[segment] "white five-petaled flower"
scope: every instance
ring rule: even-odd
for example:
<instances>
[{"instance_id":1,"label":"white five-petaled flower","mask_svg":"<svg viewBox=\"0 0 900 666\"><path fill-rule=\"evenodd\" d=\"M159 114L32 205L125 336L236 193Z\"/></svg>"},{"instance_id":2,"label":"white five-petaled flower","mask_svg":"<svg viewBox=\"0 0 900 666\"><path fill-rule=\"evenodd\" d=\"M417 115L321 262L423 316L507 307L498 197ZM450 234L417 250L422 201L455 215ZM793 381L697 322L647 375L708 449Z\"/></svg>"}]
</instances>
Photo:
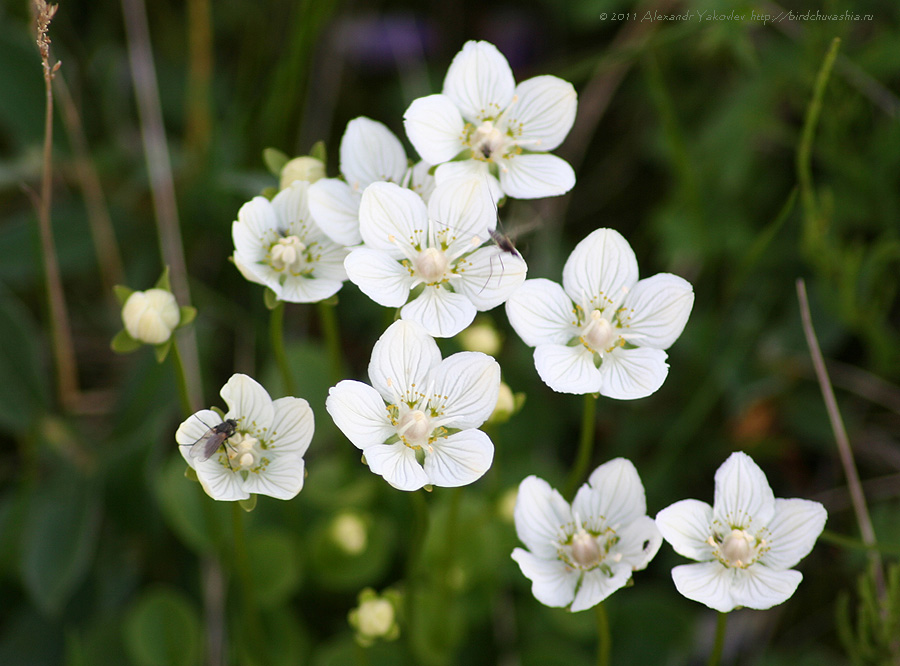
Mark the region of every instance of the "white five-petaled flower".
<instances>
[{"instance_id":1,"label":"white five-petaled flower","mask_svg":"<svg viewBox=\"0 0 900 666\"><path fill-rule=\"evenodd\" d=\"M478 352L459 352L442 360L436 342L417 324L400 320L391 325L374 345L368 371L372 386L346 379L330 389L325 406L337 426L352 443L361 450L370 469L399 490L414 491L428 484L444 487L458 487L474 482L488 470L493 459L494 445L485 433L477 429L490 415L497 400L501 369L493 358Z\"/></svg>"},{"instance_id":2,"label":"white five-petaled flower","mask_svg":"<svg viewBox=\"0 0 900 666\"><path fill-rule=\"evenodd\" d=\"M293 397L283 397L273 401L261 385L246 375L234 374L219 392L229 408L223 419L226 423L230 418L236 423L233 434L222 442L220 448L206 459L197 453L195 445L224 421L215 412L207 409L195 413L181 424L175 436L183 457L195 471L203 488L212 499L233 501L249 498L250 494L261 494L288 500L299 494L304 482L304 455L312 439L314 428L313 413L306 400Z\"/></svg>"},{"instance_id":3,"label":"white five-petaled flower","mask_svg":"<svg viewBox=\"0 0 900 666\"><path fill-rule=\"evenodd\" d=\"M261 195L242 205L231 228L235 249L233 261L247 280L269 287L281 301L304 303L318 302L335 294L347 278L343 265L347 249L331 240L322 232L313 220L308 207L308 181L295 181L269 201Z\"/></svg>"},{"instance_id":4,"label":"white five-petaled flower","mask_svg":"<svg viewBox=\"0 0 900 666\"><path fill-rule=\"evenodd\" d=\"M453 179L436 187L426 205L418 195L391 183L374 183L364 191L360 208L360 229L365 246L352 250L344 263L348 276L371 299L386 307L402 307L400 318L418 323L433 337L450 337L465 329L473 320L477 311L489 310L505 301L524 280L527 266L521 256L506 253L494 243L481 247L490 238L488 230L496 223L496 213L485 181L477 179Z\"/></svg>"},{"instance_id":5,"label":"white five-petaled flower","mask_svg":"<svg viewBox=\"0 0 900 666\"><path fill-rule=\"evenodd\" d=\"M550 607L566 607L573 612L591 608L628 583L633 572L644 569L659 549L662 538L652 519L647 516L644 490L634 465L628 459L618 458L599 466L579 490L571 506L546 481L531 475L520 484L514 515L517 534L529 550L516 548L511 555L532 583L532 592L538 601Z\"/></svg>"},{"instance_id":6,"label":"white five-petaled flower","mask_svg":"<svg viewBox=\"0 0 900 666\"><path fill-rule=\"evenodd\" d=\"M748 455L736 451L716 471L714 506L698 500L682 500L659 512L655 520L665 540L680 554L701 563L676 566L671 573L677 589L684 596L721 612L727 612L739 607L767 609L784 602L793 594L802 579L802 574L791 568L810 552L827 519L827 512L820 503L801 499L776 499L763 472Z\"/></svg>"},{"instance_id":7,"label":"white five-petaled flower","mask_svg":"<svg viewBox=\"0 0 900 666\"><path fill-rule=\"evenodd\" d=\"M563 286L545 279L528 280L507 300L506 309L511 325L526 344L535 347L534 356L536 368L542 380L555 391L575 394L598 393L615 399L634 399L648 396L660 388L668 373L665 350L677 339L683 330L693 305L694 295L691 285L681 277L663 273L639 281L637 260L627 241L615 230L598 228L578 244L563 267Z\"/></svg>"},{"instance_id":8,"label":"white five-petaled flower","mask_svg":"<svg viewBox=\"0 0 900 666\"><path fill-rule=\"evenodd\" d=\"M412 167L408 167L408 160L401 142L384 124L366 117L358 117L348 123L340 145L340 170L345 180L328 178L317 181L309 190L309 206L315 220L322 230L333 240L341 245L352 246L359 245L362 239L359 232L359 209L362 192L372 183L381 181L392 182L414 191L427 201L434 186L434 178L428 173L432 165L421 161Z\"/></svg>"},{"instance_id":9,"label":"white five-petaled flower","mask_svg":"<svg viewBox=\"0 0 900 666\"><path fill-rule=\"evenodd\" d=\"M486 174L499 179L499 187L507 195L522 200L563 194L574 186L575 176L571 166L560 158L547 153L560 145L573 125L577 106L577 94L570 83L551 75L536 76L516 85L512 71L506 59L493 44L482 41L468 41L454 58L445 77L442 93L416 99L404 113L404 122L408 138L425 161L440 165L434 174L439 185L446 178L474 175L484 178Z\"/></svg>"}]
</instances>

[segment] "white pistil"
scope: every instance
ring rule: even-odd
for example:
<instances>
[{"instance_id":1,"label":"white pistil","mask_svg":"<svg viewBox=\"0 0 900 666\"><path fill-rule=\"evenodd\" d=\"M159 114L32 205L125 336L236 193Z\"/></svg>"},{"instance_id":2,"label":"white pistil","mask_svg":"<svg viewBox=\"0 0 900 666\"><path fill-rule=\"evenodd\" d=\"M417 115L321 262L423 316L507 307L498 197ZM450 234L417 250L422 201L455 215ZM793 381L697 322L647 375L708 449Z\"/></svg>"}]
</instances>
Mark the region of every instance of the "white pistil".
<instances>
[{"instance_id":1,"label":"white pistil","mask_svg":"<svg viewBox=\"0 0 900 666\"><path fill-rule=\"evenodd\" d=\"M277 271L287 270L298 275L301 271L303 253L306 251L307 247L297 236L293 235L279 239L270 249L270 265Z\"/></svg>"},{"instance_id":2,"label":"white pistil","mask_svg":"<svg viewBox=\"0 0 900 666\"><path fill-rule=\"evenodd\" d=\"M582 527L572 536L571 547L571 556L574 563L584 569L589 569L599 564L602 558L602 551L597 541L597 538L593 536Z\"/></svg>"},{"instance_id":3,"label":"white pistil","mask_svg":"<svg viewBox=\"0 0 900 666\"><path fill-rule=\"evenodd\" d=\"M442 280L449 266L449 262L445 254L440 250L434 247L428 247L419 253L415 260L414 267L417 275L427 284L431 284Z\"/></svg>"},{"instance_id":4,"label":"white pistil","mask_svg":"<svg viewBox=\"0 0 900 666\"><path fill-rule=\"evenodd\" d=\"M582 331L581 338L586 347L592 351L598 353L610 352L616 345L614 344L618 337L617 329L603 315L600 311L595 309L591 311L589 321Z\"/></svg>"}]
</instances>

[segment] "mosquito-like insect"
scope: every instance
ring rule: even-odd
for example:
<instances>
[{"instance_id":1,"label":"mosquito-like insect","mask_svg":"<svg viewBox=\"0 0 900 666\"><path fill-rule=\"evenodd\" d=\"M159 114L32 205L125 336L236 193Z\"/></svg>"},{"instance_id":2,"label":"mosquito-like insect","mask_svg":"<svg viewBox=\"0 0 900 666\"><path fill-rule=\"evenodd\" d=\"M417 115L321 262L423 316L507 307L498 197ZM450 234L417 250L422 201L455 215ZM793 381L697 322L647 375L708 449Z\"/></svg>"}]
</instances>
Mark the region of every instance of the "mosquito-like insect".
<instances>
[{"instance_id":1,"label":"mosquito-like insect","mask_svg":"<svg viewBox=\"0 0 900 666\"><path fill-rule=\"evenodd\" d=\"M190 454L192 458L202 462L210 458L229 438L235 434L238 423L235 419L227 419L219 424L211 427L199 438L191 445Z\"/></svg>"}]
</instances>

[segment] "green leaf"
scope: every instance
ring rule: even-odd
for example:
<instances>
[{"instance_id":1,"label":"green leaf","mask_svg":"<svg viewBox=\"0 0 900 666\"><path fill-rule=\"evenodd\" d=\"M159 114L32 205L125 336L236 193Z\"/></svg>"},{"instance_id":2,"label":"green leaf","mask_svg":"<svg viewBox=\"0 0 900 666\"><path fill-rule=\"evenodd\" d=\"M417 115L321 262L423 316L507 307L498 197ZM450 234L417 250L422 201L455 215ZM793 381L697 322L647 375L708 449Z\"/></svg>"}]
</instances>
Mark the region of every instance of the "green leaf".
<instances>
[{"instance_id":1,"label":"green leaf","mask_svg":"<svg viewBox=\"0 0 900 666\"><path fill-rule=\"evenodd\" d=\"M271 174L277 177L280 176L281 171L290 158L280 150L270 147L264 149L262 155L264 163Z\"/></svg>"},{"instance_id":2,"label":"green leaf","mask_svg":"<svg viewBox=\"0 0 900 666\"><path fill-rule=\"evenodd\" d=\"M20 566L25 586L38 607L48 614L58 613L87 572L95 545L101 517L99 494L94 484L67 471L32 487L23 534Z\"/></svg>"},{"instance_id":3,"label":"green leaf","mask_svg":"<svg viewBox=\"0 0 900 666\"><path fill-rule=\"evenodd\" d=\"M125 645L133 661L141 666L189 666L200 663L201 645L201 626L198 614L190 600L179 590L163 587L145 592L126 617L124 632Z\"/></svg>"},{"instance_id":4,"label":"green leaf","mask_svg":"<svg viewBox=\"0 0 900 666\"><path fill-rule=\"evenodd\" d=\"M142 343L132 338L125 329L121 329L113 338L110 346L113 351L120 354L130 353L141 347Z\"/></svg>"},{"instance_id":5,"label":"green leaf","mask_svg":"<svg viewBox=\"0 0 900 666\"><path fill-rule=\"evenodd\" d=\"M327 151L325 142L320 140L313 145L310 150L309 156L313 157L319 160L324 164L327 164Z\"/></svg>"},{"instance_id":6,"label":"green leaf","mask_svg":"<svg viewBox=\"0 0 900 666\"><path fill-rule=\"evenodd\" d=\"M42 337L30 313L15 296L0 284L0 372L0 376L7 380L0 382L0 429L20 433L27 431L36 415L49 405L49 389L43 365L49 361L42 352Z\"/></svg>"},{"instance_id":7,"label":"green leaf","mask_svg":"<svg viewBox=\"0 0 900 666\"><path fill-rule=\"evenodd\" d=\"M124 306L128 299L135 290L123 285L115 285L113 288L114 294L120 305Z\"/></svg>"},{"instance_id":8,"label":"green leaf","mask_svg":"<svg viewBox=\"0 0 900 666\"><path fill-rule=\"evenodd\" d=\"M286 602L298 588L301 577L300 559L297 547L292 537L286 531L271 529L250 535L248 543L249 558L253 565L251 572L256 598L262 608L272 608Z\"/></svg>"},{"instance_id":9,"label":"green leaf","mask_svg":"<svg viewBox=\"0 0 900 666\"><path fill-rule=\"evenodd\" d=\"M193 483L187 480L185 470L186 464L180 455L171 457L157 477L155 491L167 524L187 546L199 553L212 552L230 525L230 508L222 502L217 502L208 497L198 483Z\"/></svg>"}]
</instances>

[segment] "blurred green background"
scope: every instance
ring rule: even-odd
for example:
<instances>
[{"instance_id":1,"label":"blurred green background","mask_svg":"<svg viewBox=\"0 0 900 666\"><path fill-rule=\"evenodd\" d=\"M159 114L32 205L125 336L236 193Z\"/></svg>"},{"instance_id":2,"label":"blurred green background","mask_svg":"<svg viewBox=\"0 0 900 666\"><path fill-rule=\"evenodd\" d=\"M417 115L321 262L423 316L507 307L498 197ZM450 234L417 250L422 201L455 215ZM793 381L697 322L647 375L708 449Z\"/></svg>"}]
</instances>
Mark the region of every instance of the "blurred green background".
<instances>
[{"instance_id":1,"label":"blurred green background","mask_svg":"<svg viewBox=\"0 0 900 666\"><path fill-rule=\"evenodd\" d=\"M578 182L571 194L547 201L510 201L500 212L507 230L539 220L538 230L518 239L532 276L560 280L563 261L578 241L596 227L614 227L633 244L643 276L669 270L692 281L697 301L685 332L669 352L670 376L657 395L631 403L599 399L593 468L616 455L631 458L645 482L650 516L680 498L712 500L713 474L731 451L745 450L765 469L776 496L818 499L829 511L828 531L858 539L859 532L800 324L795 279L807 280L814 320L853 446L880 542L900 545L900 309L897 297L900 249L900 8L894 0L799 2L553 0L501 3L190 0L149 2L146 11L196 324L201 404L223 406L217 392L233 372L248 372L279 397L261 288L244 281L231 263L231 225L241 204L275 182L260 158L269 145L294 156L326 140L331 177L337 174L337 147L347 121L362 114L383 122L404 139L401 114L414 98L438 91L450 60L468 38L490 40L508 57L518 81L547 72L572 81L580 94L577 123L558 153L575 167ZM45 91L27 2L0 3L0 632L0 664L269 664L471 664L573 665L594 663L594 616L541 607L509 555L517 541L508 510L509 491L531 473L561 488L574 461L582 400L548 390L537 378L529 350L508 327L502 308L488 314L506 338L497 358L512 389L527 394L526 409L491 431L497 448L494 466L482 480L460 491L439 488L425 498L432 516L424 552L416 565L415 637L360 650L346 620L361 588L402 587L416 519L409 498L369 472L323 410L331 377L315 307L288 305L286 336L291 364L317 419L305 490L289 503L263 497L246 519L251 571L234 572L231 511L184 478L173 434L182 417L170 363L157 365L149 348L124 358L109 352L109 341L122 326L110 286L152 287L163 267L142 132L150 122L138 114L123 7L145 11L138 0L62 2L49 31L68 95L56 81L52 221L77 364L79 393L64 406L57 393L37 220L28 191L40 192ZM731 615L725 663L811 665L851 663L835 633L838 598L846 593L855 618L857 577L867 566L864 552L821 541L800 566L805 580L792 600L768 612L738 611ZM715 613L677 595L668 570L684 561L665 544L648 569L608 601L615 665L706 663ZM347 282L338 304L345 377L364 379L372 344L383 331L386 314ZM841 40L808 154L800 148L818 73L835 37ZM244 574L254 583L264 640L255 640L240 611L237 580ZM334 519L350 513L366 525L364 548L348 553L333 537ZM774 20L783 11L854 15L840 20ZM772 20L699 20L698 12L771 15ZM116 246L96 249L107 215ZM688 21L648 20L654 13L688 15ZM441 342L445 355L460 348L451 340Z\"/></svg>"}]
</instances>

